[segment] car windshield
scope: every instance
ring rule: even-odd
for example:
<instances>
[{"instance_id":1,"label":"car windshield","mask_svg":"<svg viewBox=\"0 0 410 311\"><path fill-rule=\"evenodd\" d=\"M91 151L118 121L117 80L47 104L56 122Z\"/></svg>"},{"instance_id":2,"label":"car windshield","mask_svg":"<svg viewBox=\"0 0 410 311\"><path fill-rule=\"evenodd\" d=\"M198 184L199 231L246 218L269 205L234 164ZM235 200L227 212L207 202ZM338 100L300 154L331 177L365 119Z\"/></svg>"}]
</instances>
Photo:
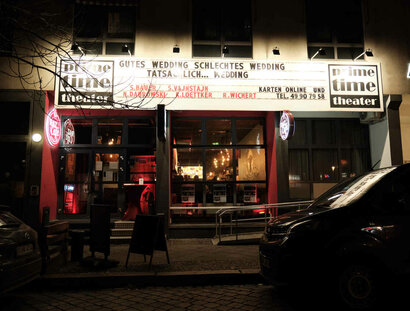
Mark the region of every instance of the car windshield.
<instances>
[{"instance_id":1,"label":"car windshield","mask_svg":"<svg viewBox=\"0 0 410 311\"><path fill-rule=\"evenodd\" d=\"M352 203L360 198L383 177L387 174L397 168L395 167L391 167L370 172L361 176L352 178L337 185L332 188L317 199L310 207L338 208Z\"/></svg>"},{"instance_id":2,"label":"car windshield","mask_svg":"<svg viewBox=\"0 0 410 311\"><path fill-rule=\"evenodd\" d=\"M19 220L19 219L8 213L6 213L0 212L0 228L5 227L11 227L18 226L22 223Z\"/></svg>"}]
</instances>

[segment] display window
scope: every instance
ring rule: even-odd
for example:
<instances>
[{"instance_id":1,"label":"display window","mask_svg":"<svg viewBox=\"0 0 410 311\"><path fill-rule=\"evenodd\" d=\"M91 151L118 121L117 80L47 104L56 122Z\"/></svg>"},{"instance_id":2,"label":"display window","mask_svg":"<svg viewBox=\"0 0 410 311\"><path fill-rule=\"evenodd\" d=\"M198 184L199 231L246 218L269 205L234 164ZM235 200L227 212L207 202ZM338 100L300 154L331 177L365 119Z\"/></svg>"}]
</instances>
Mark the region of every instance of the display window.
<instances>
[{"instance_id":1,"label":"display window","mask_svg":"<svg viewBox=\"0 0 410 311\"><path fill-rule=\"evenodd\" d=\"M262 204L267 203L266 188L266 151L264 133L264 118L203 118L176 118L171 120L172 161L171 166L171 206L177 208L171 210L172 222L187 218L194 219L204 219L214 216L217 209L224 206ZM253 186L248 186L249 182ZM186 211L182 207L187 207ZM248 190L249 187L254 190ZM248 194L252 192L253 196Z\"/></svg>"}]
</instances>

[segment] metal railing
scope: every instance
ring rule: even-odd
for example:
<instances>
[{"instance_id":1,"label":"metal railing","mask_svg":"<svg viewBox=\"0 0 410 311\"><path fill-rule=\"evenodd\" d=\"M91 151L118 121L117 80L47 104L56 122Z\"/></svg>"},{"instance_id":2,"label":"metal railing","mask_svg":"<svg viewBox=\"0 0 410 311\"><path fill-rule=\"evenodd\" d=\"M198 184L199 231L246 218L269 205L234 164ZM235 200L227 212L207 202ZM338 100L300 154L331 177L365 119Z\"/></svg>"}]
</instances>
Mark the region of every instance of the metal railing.
<instances>
[{"instance_id":1,"label":"metal railing","mask_svg":"<svg viewBox=\"0 0 410 311\"><path fill-rule=\"evenodd\" d=\"M229 219L229 223L226 224L229 228L229 235L232 236L235 227L235 232L236 240L238 240L238 227L239 223L264 221L265 224L270 220L278 216L280 210L293 211L297 211L305 208L314 201L299 201L295 202L289 202L269 204L258 205L240 206L236 206L222 207L217 211L215 217L216 229L216 235L221 243L222 237L222 228L224 224L223 221L224 215ZM265 216L261 217L239 218L238 217L242 211L242 213L249 211L260 210L264 210L260 213Z\"/></svg>"}]
</instances>

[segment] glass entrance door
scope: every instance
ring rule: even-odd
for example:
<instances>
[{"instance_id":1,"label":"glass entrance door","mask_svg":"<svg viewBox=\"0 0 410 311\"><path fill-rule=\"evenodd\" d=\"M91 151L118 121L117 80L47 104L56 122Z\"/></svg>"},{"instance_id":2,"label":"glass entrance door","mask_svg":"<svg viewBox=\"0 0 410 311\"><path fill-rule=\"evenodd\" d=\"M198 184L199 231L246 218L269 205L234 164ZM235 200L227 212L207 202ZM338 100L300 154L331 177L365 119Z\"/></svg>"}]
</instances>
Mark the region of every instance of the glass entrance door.
<instances>
[{"instance_id":1,"label":"glass entrance door","mask_svg":"<svg viewBox=\"0 0 410 311\"><path fill-rule=\"evenodd\" d=\"M93 175L93 192L95 197L94 200L95 203L109 204L111 207L111 212L115 213L123 211L123 196L121 196L121 189L124 179L125 171L124 173L125 152L117 150L103 150L94 152Z\"/></svg>"},{"instance_id":2,"label":"glass entrance door","mask_svg":"<svg viewBox=\"0 0 410 311\"><path fill-rule=\"evenodd\" d=\"M137 150L129 149L128 154L127 173L126 178L127 182L123 186L126 199L126 209L122 219L125 220L134 220L136 215L146 215L155 213L155 187L156 157L152 150Z\"/></svg>"},{"instance_id":3,"label":"glass entrance door","mask_svg":"<svg viewBox=\"0 0 410 311\"><path fill-rule=\"evenodd\" d=\"M86 151L80 151L76 152L72 151L62 155L60 159L60 167L62 179L63 192L62 206L59 207L59 212L66 215L87 214L88 206L91 184L90 171L91 164L90 160L91 160L90 152Z\"/></svg>"}]
</instances>

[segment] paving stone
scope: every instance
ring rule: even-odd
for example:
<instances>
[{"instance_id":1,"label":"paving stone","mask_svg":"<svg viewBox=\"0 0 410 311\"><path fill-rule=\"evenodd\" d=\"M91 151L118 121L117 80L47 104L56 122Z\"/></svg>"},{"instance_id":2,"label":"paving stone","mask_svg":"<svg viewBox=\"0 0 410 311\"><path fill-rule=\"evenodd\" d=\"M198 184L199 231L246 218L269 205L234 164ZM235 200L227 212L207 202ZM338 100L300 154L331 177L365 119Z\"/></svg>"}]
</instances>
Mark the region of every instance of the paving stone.
<instances>
[{"instance_id":1,"label":"paving stone","mask_svg":"<svg viewBox=\"0 0 410 311\"><path fill-rule=\"evenodd\" d=\"M277 297L272 296L272 288L268 286L249 285L245 286L231 285L222 286L180 287L150 287L131 290L127 288L118 288L111 290L87 290L74 292L56 291L37 291L16 293L5 302L10 306L19 306L19 308L7 308L7 305L3 305L1 310L23 311L28 310L55 311L96 311L121 311L125 310L152 311L182 310L187 311L214 311L218 310L225 311L231 310L240 311L264 310L285 311L292 310Z\"/></svg>"}]
</instances>

